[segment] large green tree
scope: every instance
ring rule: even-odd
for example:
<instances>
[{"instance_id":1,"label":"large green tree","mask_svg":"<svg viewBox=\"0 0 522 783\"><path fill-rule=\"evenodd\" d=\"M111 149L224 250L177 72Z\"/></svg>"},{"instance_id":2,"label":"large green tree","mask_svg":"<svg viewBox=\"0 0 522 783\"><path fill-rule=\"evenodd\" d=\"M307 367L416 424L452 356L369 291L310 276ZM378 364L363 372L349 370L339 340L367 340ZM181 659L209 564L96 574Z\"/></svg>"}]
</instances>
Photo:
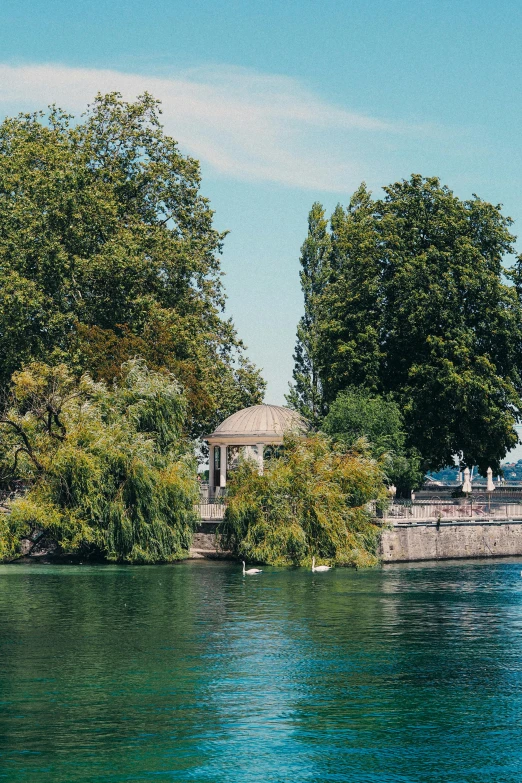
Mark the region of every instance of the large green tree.
<instances>
[{"instance_id":1,"label":"large green tree","mask_svg":"<svg viewBox=\"0 0 522 783\"><path fill-rule=\"evenodd\" d=\"M196 436L239 407L261 401L264 385L257 370L249 363L231 322L222 317L224 301L219 261L224 235L214 230L209 202L200 193L199 162L180 153L175 141L163 132L158 102L146 94L133 103L124 102L117 93L97 97L84 116L76 120L58 109L6 119L0 127L0 387L6 387L13 372L29 359L64 360L79 371L89 370L95 378L112 380L124 360L140 354L150 367L174 372L186 389L189 403L188 428Z\"/></svg>"},{"instance_id":2,"label":"large green tree","mask_svg":"<svg viewBox=\"0 0 522 783\"><path fill-rule=\"evenodd\" d=\"M379 327L382 298L379 269L379 246L373 200L366 187L363 183L352 197L346 211L339 205L331 217L331 256L328 281L323 287L322 295L318 303L318 364L326 406L334 400L338 392L351 385L362 385L373 390L379 389L379 370L382 358L381 335Z\"/></svg>"},{"instance_id":3,"label":"large green tree","mask_svg":"<svg viewBox=\"0 0 522 783\"><path fill-rule=\"evenodd\" d=\"M308 219L308 235L301 249L301 262L300 278L304 299L304 314L297 327L297 338L294 357L293 383L287 396L288 404L306 418L313 427L317 427L324 412L324 402L319 369L318 305L328 273L328 265L331 249L331 243L325 211L317 201L312 207Z\"/></svg>"},{"instance_id":4,"label":"large green tree","mask_svg":"<svg viewBox=\"0 0 522 783\"><path fill-rule=\"evenodd\" d=\"M425 469L451 464L455 454L465 463L478 465L483 473L489 465L496 471L509 448L518 441L514 426L520 417L522 385L522 305L519 266L510 271L504 263L515 250L510 219L503 215L501 209L476 197L463 201L437 179L415 176L384 188L385 197L374 201L364 187L357 191L347 211L337 208L332 219L332 257L329 280L320 299L319 364L325 403L330 406L339 392L354 384L382 394L391 394L402 410L409 446L419 450Z\"/></svg>"}]
</instances>

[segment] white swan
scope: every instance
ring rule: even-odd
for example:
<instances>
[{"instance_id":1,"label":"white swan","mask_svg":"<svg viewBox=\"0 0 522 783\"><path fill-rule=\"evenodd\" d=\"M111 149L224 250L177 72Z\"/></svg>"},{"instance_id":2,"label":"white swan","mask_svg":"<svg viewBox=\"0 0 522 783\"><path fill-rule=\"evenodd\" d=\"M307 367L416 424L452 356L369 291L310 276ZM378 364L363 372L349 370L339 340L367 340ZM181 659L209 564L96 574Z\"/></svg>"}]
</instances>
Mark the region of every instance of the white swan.
<instances>
[{"instance_id":1,"label":"white swan","mask_svg":"<svg viewBox=\"0 0 522 783\"><path fill-rule=\"evenodd\" d=\"M322 565L315 567L315 556L313 556L312 561L312 572L325 572L332 569L330 566Z\"/></svg>"},{"instance_id":2,"label":"white swan","mask_svg":"<svg viewBox=\"0 0 522 783\"><path fill-rule=\"evenodd\" d=\"M261 569L253 568L246 570L245 569L245 561L242 561L243 567L243 575L255 575L261 573L262 571Z\"/></svg>"}]
</instances>

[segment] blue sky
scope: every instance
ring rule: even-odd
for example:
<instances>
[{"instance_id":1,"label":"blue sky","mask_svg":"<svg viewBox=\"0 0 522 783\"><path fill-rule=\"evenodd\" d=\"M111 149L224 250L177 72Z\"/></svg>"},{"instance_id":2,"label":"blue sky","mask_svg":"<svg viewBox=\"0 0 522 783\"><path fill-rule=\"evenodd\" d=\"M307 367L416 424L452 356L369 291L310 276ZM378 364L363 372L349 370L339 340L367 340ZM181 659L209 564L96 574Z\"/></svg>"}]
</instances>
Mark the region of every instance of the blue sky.
<instances>
[{"instance_id":1,"label":"blue sky","mask_svg":"<svg viewBox=\"0 0 522 783\"><path fill-rule=\"evenodd\" d=\"M129 98L146 89L164 101L165 129L179 141L182 150L202 160L203 192L211 199L219 229L230 229L223 257L229 312L268 382L267 402L282 403L291 375L295 329L302 307L298 278L299 248L305 236L307 213L314 200L321 200L330 212L340 200L344 204L363 178L373 190L413 172L439 176L463 198L475 193L496 203L502 202L522 237L522 159L520 136L522 113L522 3L511 0L367 0L276 2L241 0L147 0L103 0L3 0L0 33L0 115L43 106L54 101L68 110L80 111L97 90L119 89Z\"/></svg>"}]
</instances>

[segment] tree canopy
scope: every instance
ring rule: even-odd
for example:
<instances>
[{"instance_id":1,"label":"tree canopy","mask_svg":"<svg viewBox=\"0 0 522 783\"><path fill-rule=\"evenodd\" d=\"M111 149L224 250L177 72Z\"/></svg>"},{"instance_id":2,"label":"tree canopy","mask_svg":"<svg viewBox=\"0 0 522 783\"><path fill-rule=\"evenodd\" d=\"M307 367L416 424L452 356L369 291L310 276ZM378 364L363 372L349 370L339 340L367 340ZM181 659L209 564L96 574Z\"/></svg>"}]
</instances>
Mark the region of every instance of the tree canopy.
<instances>
[{"instance_id":1,"label":"tree canopy","mask_svg":"<svg viewBox=\"0 0 522 783\"><path fill-rule=\"evenodd\" d=\"M207 199L200 194L199 162L180 153L175 141L162 131L159 103L146 93L133 103L124 102L119 94L99 95L81 118L76 119L59 109L6 119L0 126L0 388L7 387L12 373L28 361L65 362L78 373L89 371L95 380L113 381L123 362L135 356L143 357L151 369L171 371L185 387L188 404L188 429L196 437L239 408L262 401L264 384L258 372L249 362L231 321L222 317L224 301L219 258L225 235L213 228L213 214Z\"/></svg>"},{"instance_id":2,"label":"tree canopy","mask_svg":"<svg viewBox=\"0 0 522 783\"><path fill-rule=\"evenodd\" d=\"M192 506L198 499L195 459L182 432L186 404L178 383L172 376L149 371L142 361L132 360L121 368L118 383L110 386L84 375L77 381L65 365L51 366L37 361L15 373L8 404L0 417L0 476L4 487L23 487L26 491L10 504L10 513L0 516L0 559L9 559L19 555L21 540L42 531L57 541L63 553L100 556L110 560L130 562L153 562L175 560L187 555L196 519Z\"/></svg>"},{"instance_id":3,"label":"tree canopy","mask_svg":"<svg viewBox=\"0 0 522 783\"><path fill-rule=\"evenodd\" d=\"M497 207L476 197L463 201L437 179L417 175L384 188L385 197L375 200L363 184L354 195L347 209L337 207L330 221L331 248L316 309L318 341L316 360L325 406L330 406L340 392L354 385L385 396L391 394L403 414L408 446L416 448L422 456L424 469L437 469L452 462L456 454L467 464L475 464L484 473L490 465L496 472L507 451L518 441L514 426L520 417L522 385L522 310L520 262L510 269L504 263L514 251L514 238L510 231L511 220Z\"/></svg>"},{"instance_id":4,"label":"tree canopy","mask_svg":"<svg viewBox=\"0 0 522 783\"><path fill-rule=\"evenodd\" d=\"M338 394L322 424L323 431L350 448L354 448L362 437L367 441L371 456L382 463L388 479L396 488L399 495L405 495L422 484L424 474L420 469L420 456L415 449L408 449L403 417L398 404L392 399L373 394L363 387L351 387Z\"/></svg>"}]
</instances>

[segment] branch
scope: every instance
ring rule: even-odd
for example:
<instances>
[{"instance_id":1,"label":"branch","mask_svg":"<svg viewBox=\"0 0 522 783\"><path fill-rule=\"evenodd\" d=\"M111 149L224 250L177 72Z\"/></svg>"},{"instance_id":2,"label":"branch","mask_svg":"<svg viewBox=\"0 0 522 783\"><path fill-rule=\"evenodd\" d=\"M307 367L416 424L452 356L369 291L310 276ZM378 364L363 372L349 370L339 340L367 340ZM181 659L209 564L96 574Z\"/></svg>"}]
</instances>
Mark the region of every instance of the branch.
<instances>
[{"instance_id":1,"label":"branch","mask_svg":"<svg viewBox=\"0 0 522 783\"><path fill-rule=\"evenodd\" d=\"M0 418L0 424L5 424L12 427L22 439L24 443L24 446L20 447L19 450L25 452L29 457L37 469L41 472L45 469L34 455L28 438L22 427L16 423L8 419Z\"/></svg>"},{"instance_id":2,"label":"branch","mask_svg":"<svg viewBox=\"0 0 522 783\"><path fill-rule=\"evenodd\" d=\"M66 433L66 429L64 424L60 421L58 412L53 414L54 420L57 425L62 431L62 435L54 434L54 438L55 437L63 441L65 440Z\"/></svg>"},{"instance_id":3,"label":"branch","mask_svg":"<svg viewBox=\"0 0 522 783\"><path fill-rule=\"evenodd\" d=\"M47 427L48 435L57 439L61 441L65 440L66 433L66 429L62 422L60 421L59 416L61 412L61 406L57 409L48 402L47 407L48 416ZM62 430L62 435L52 432L52 425L53 419L57 426Z\"/></svg>"},{"instance_id":4,"label":"branch","mask_svg":"<svg viewBox=\"0 0 522 783\"><path fill-rule=\"evenodd\" d=\"M14 462L12 468L12 475L15 476L16 474L16 470L18 466L18 455L21 453L25 453L35 462L35 459L24 446L19 446L15 453Z\"/></svg>"},{"instance_id":5,"label":"branch","mask_svg":"<svg viewBox=\"0 0 522 783\"><path fill-rule=\"evenodd\" d=\"M162 220L157 223L157 226L162 226L167 224L169 220L171 220L173 217L174 213L169 214L166 219Z\"/></svg>"}]
</instances>

